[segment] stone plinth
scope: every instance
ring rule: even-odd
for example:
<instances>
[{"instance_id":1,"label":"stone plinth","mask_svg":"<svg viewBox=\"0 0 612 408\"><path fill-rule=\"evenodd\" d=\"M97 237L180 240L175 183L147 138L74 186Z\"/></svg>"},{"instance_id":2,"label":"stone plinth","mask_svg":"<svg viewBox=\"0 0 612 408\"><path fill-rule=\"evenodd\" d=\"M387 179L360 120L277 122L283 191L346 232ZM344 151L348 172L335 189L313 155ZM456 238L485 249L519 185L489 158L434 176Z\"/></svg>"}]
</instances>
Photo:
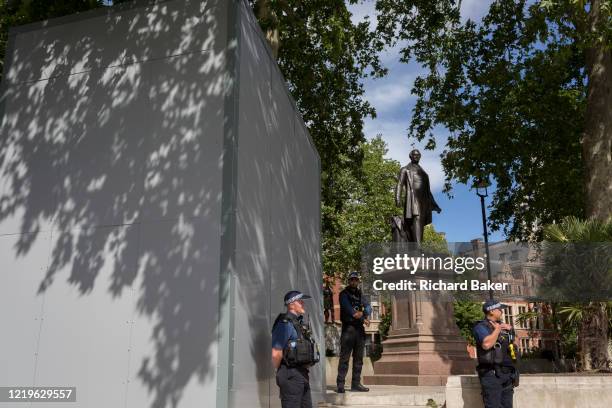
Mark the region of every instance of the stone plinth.
<instances>
[{"instance_id":1,"label":"stone plinth","mask_svg":"<svg viewBox=\"0 0 612 408\"><path fill-rule=\"evenodd\" d=\"M364 376L364 384L391 385L445 385L449 375L474 374L476 363L468 354L466 341L461 337L454 320L452 303L450 298L443 296L439 298L427 296L423 293L408 291L397 291L393 296L392 325L388 337L383 343L384 350L381 359L374 363L374 376Z\"/></svg>"}]
</instances>

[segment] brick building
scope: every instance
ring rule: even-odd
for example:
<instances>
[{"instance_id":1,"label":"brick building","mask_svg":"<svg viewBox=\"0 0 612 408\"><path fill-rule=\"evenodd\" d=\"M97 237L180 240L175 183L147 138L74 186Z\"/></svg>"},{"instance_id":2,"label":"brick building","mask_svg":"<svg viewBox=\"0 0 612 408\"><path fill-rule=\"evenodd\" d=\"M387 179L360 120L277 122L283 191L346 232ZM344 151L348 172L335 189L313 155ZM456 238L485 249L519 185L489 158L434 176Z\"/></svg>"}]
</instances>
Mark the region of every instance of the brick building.
<instances>
[{"instance_id":1,"label":"brick building","mask_svg":"<svg viewBox=\"0 0 612 408\"><path fill-rule=\"evenodd\" d=\"M537 301L536 295L539 279L536 269L542 266L534 248L524 243L500 241L489 245L492 279L495 281L509 283L506 291L501 295L497 295L507 306L504 310L504 322L514 326L520 351L524 353L539 350L554 353L558 352L559 339L546 317L550 315L551 309L549 304ZM475 239L463 248L457 248L457 254L463 256L484 256L485 252L484 244L481 239ZM537 312L537 317L525 321L517 319L517 316L528 312ZM481 271L480 279L486 279L486 269Z\"/></svg>"}]
</instances>

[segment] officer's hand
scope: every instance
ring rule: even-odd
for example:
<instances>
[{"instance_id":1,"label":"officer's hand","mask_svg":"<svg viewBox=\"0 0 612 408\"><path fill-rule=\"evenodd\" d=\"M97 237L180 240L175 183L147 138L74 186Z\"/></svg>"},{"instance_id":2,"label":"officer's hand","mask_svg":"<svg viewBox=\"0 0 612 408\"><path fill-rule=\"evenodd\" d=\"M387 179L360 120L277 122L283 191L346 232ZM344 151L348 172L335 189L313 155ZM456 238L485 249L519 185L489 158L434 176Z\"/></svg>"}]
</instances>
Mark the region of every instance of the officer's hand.
<instances>
[{"instance_id":1,"label":"officer's hand","mask_svg":"<svg viewBox=\"0 0 612 408\"><path fill-rule=\"evenodd\" d=\"M501 324L500 325L502 330L511 330L512 328L513 327L509 324L503 323Z\"/></svg>"},{"instance_id":2,"label":"officer's hand","mask_svg":"<svg viewBox=\"0 0 612 408\"><path fill-rule=\"evenodd\" d=\"M365 326L368 327L369 327L370 323L370 320L366 319L364 321Z\"/></svg>"},{"instance_id":3,"label":"officer's hand","mask_svg":"<svg viewBox=\"0 0 612 408\"><path fill-rule=\"evenodd\" d=\"M355 319L359 319L363 316L363 312L362 311L358 311L354 313L353 316Z\"/></svg>"},{"instance_id":4,"label":"officer's hand","mask_svg":"<svg viewBox=\"0 0 612 408\"><path fill-rule=\"evenodd\" d=\"M493 321L490 321L490 323L492 326L494 330L501 330L501 324Z\"/></svg>"}]
</instances>

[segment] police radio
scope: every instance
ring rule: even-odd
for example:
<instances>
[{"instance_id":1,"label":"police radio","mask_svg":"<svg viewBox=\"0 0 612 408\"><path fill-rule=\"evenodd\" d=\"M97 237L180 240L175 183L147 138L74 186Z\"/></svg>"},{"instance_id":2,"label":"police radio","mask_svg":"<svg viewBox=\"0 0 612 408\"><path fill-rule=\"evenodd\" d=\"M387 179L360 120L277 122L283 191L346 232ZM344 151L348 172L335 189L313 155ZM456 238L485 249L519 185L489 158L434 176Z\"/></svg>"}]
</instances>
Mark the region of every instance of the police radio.
<instances>
[{"instance_id":1,"label":"police radio","mask_svg":"<svg viewBox=\"0 0 612 408\"><path fill-rule=\"evenodd\" d=\"M513 327L508 331L502 331L501 333L502 335L507 337L509 343L508 348L512 361L516 361L517 357L514 342L516 338L516 336L514 328Z\"/></svg>"}]
</instances>

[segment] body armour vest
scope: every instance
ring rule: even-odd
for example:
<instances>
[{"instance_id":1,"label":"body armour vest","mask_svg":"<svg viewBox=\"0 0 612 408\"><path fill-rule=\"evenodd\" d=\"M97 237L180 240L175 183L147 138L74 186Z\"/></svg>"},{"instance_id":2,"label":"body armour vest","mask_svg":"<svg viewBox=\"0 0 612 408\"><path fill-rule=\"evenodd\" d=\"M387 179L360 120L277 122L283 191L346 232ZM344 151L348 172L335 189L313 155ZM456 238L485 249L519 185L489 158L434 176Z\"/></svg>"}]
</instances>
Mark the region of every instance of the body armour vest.
<instances>
[{"instance_id":1,"label":"body armour vest","mask_svg":"<svg viewBox=\"0 0 612 408\"><path fill-rule=\"evenodd\" d=\"M298 338L295 340L289 340L283 349L283 363L289 367L308 367L320 362L320 354L318 346L312 337L312 333L309 327L307 327L299 320L291 314L282 313L277 316L272 329L280 322L291 323L297 332Z\"/></svg>"},{"instance_id":2,"label":"body armour vest","mask_svg":"<svg viewBox=\"0 0 612 408\"><path fill-rule=\"evenodd\" d=\"M477 344L477 348L478 368L491 368L495 366L500 366L504 365L509 366L513 365L509 353L509 338L508 333L502 331L493 347L487 350L483 349L482 346ZM492 328L490 324L486 319L477 323L480 325L486 325L487 329L489 329L489 333L492 333Z\"/></svg>"},{"instance_id":3,"label":"body armour vest","mask_svg":"<svg viewBox=\"0 0 612 408\"><path fill-rule=\"evenodd\" d=\"M341 310L341 320L343 324L361 324L364 322L360 319L355 319L352 315L357 311L364 311L364 307L362 301L362 295L359 289L352 291L346 288L340 293L340 296L347 295L350 301L352 308L353 309L349 311Z\"/></svg>"}]
</instances>

